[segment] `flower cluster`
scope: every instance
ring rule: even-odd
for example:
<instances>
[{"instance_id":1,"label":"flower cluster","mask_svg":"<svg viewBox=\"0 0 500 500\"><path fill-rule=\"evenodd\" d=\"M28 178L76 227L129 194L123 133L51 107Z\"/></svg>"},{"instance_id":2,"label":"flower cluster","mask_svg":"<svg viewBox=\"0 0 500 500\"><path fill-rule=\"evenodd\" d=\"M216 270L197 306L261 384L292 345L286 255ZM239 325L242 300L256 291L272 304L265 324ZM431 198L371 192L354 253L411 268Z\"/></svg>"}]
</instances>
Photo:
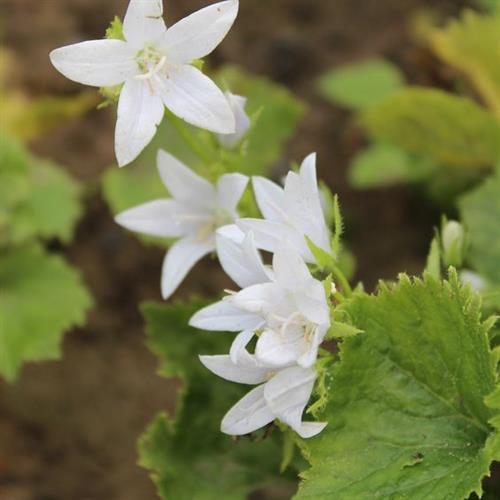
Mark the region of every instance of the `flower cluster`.
<instances>
[{"instance_id":1,"label":"flower cluster","mask_svg":"<svg viewBox=\"0 0 500 500\"><path fill-rule=\"evenodd\" d=\"M165 299L172 295L191 268L204 256L215 251L224 270L241 289L237 292L229 292L224 299L199 311L190 319L190 324L200 329L237 332L228 355L200 356L201 362L214 373L230 381L256 386L228 412L222 422L222 432L234 435L247 434L277 419L288 425L303 437L311 437L320 432L327 424L302 420L305 408L311 397L317 376L315 369L319 348L330 326L329 294L335 290L332 284L326 292L323 284L312 276L307 264L315 261L309 245L331 255L329 231L324 217L316 176L316 156L307 156L298 172L289 172L282 187L262 177L252 178L253 191L263 219L240 218L236 208L248 184L248 178L238 173L225 173L213 185L166 151L159 150L157 160L159 175L170 195L124 211L115 220L127 229L149 235L176 239L166 254L162 270L162 294ZM175 115L191 124L214 132L221 148L236 149L251 124L245 110L246 99L221 90L196 67L196 61L213 51L226 35L237 15L238 0L228 0L206 7L168 28L162 19L162 0L131 0L123 22L123 38L82 42L54 50L50 56L53 64L62 74L77 82L100 87L120 86L115 141L116 156L120 167L134 160L153 137L167 107ZM264 265L260 250L272 253L272 266Z\"/></svg>"},{"instance_id":2,"label":"flower cluster","mask_svg":"<svg viewBox=\"0 0 500 500\"><path fill-rule=\"evenodd\" d=\"M231 292L222 300L201 310L191 318L190 325L205 330L239 332L232 345L229 355L201 356L202 363L210 370L221 377L231 381L248 384L260 384L233 407L223 419L221 431L233 435L247 434L277 419L287 424L303 437L310 437L321 431L326 424L302 421L302 415L311 395L316 377L314 368L319 348L330 326L330 309L323 284L312 276L304 259L311 257L307 248L306 236L326 246L329 240L328 230L324 219L316 179L315 158L312 154L303 163L299 173L289 172L284 189L262 178L255 178L253 182L259 207L267 219L238 219L236 224L222 227L216 236L218 256L224 270L242 290ZM272 268L265 267L257 247L273 252ZM246 348L256 334L255 352L251 355Z\"/></svg>"}]
</instances>

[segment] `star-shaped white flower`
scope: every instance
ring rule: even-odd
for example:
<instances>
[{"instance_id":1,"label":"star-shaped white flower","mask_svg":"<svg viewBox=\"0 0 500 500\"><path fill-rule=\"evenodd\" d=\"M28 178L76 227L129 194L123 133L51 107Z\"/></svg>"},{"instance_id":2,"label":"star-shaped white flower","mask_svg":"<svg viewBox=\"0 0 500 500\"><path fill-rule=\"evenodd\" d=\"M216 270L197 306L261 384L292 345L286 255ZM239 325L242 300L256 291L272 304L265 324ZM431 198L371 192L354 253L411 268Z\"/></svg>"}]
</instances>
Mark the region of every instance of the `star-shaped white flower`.
<instances>
[{"instance_id":1,"label":"star-shaped white flower","mask_svg":"<svg viewBox=\"0 0 500 500\"><path fill-rule=\"evenodd\" d=\"M272 252L276 251L282 241L287 240L291 242L307 262L314 262L314 258L308 247L305 236L309 237L316 246L330 253L330 234L325 219L316 177L316 154L311 154L302 163L299 173L289 172L286 178L284 189L278 185L262 177L256 177L252 179L254 191L259 208L265 219L238 219L237 224L244 233L252 231L258 248Z\"/></svg>"},{"instance_id":2,"label":"star-shaped white flower","mask_svg":"<svg viewBox=\"0 0 500 500\"><path fill-rule=\"evenodd\" d=\"M264 426L277 419L288 425L303 438L313 437L323 430L327 424L322 422L302 422L302 415L311 395L316 377L314 369L295 366L288 367L278 371L261 366L255 356L249 354L247 350L241 350L236 361L227 355L205 356L200 356L200 360L210 371L227 380L250 385L260 384L234 405L224 417L221 424L221 431L230 435L242 435L250 433Z\"/></svg>"},{"instance_id":3,"label":"star-shaped white flower","mask_svg":"<svg viewBox=\"0 0 500 500\"><path fill-rule=\"evenodd\" d=\"M218 235L218 254L224 268L237 284L244 287L240 292L232 294L220 301L197 312L190 320L191 325L204 330L240 332L232 346L230 355L234 362L241 351L249 342L257 330L261 331L256 346L255 355L259 362L268 367L282 367L297 364L303 367L311 367L316 361L319 346L322 342L330 325L330 312L323 284L312 277L305 263L292 245L283 242L274 255L272 273L266 269L258 257L251 258L251 233L246 238L242 247L247 249L236 254L237 243ZM248 263L245 267L245 255Z\"/></svg>"},{"instance_id":4,"label":"star-shaped white flower","mask_svg":"<svg viewBox=\"0 0 500 500\"><path fill-rule=\"evenodd\" d=\"M203 257L216 249L215 234L217 228L233 222L238 215L236 209L238 203L248 183L247 176L236 173L222 175L215 186L193 172L181 162L161 149L158 153L157 163L160 177L173 198L155 200L127 210L116 216L117 223L130 230L154 236L180 239L172 245L166 255L162 270L162 295L166 299L173 293L192 267Z\"/></svg>"},{"instance_id":5,"label":"star-shaped white flower","mask_svg":"<svg viewBox=\"0 0 500 500\"><path fill-rule=\"evenodd\" d=\"M167 29L162 16L163 11L162 0L131 0L123 22L123 33L126 41L110 39L87 41L56 49L49 54L52 64L67 78L83 84L100 87L107 87L124 83L118 103L118 114L115 135L115 151L120 167L134 160L154 136L164 114L164 105L177 116L194 125L218 133L233 133L235 129L234 115L223 93L209 78L190 64L195 60L204 57L214 50L226 35L235 20L238 9L238 0L229 0L214 4L200 10L181 20Z\"/></svg>"},{"instance_id":6,"label":"star-shaped white flower","mask_svg":"<svg viewBox=\"0 0 500 500\"><path fill-rule=\"evenodd\" d=\"M235 118L235 132L230 134L218 134L218 140L221 145L227 149L233 149L239 144L248 130L251 124L251 120L245 110L247 98L227 92L225 94Z\"/></svg>"}]
</instances>

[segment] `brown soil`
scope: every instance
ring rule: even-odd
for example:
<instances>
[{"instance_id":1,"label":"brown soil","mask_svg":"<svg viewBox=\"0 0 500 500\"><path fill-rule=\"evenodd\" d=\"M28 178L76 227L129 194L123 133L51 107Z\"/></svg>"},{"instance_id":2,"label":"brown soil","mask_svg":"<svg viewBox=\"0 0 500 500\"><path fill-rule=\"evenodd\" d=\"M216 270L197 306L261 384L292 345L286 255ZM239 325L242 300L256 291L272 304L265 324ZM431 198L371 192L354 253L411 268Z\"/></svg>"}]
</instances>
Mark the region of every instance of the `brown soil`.
<instances>
[{"instance_id":1,"label":"brown soil","mask_svg":"<svg viewBox=\"0 0 500 500\"><path fill-rule=\"evenodd\" d=\"M145 299L159 300L159 280L162 251L145 247L116 227L98 191L85 200L88 210L80 225L74 242L65 252L70 260L81 269L97 303L85 327L66 336L62 361L26 366L17 385L0 384L0 500L148 500L156 497L147 473L136 465L135 440L158 410L173 410L176 384L155 375L157 361L144 345L143 324L136 306ZM411 81L423 80L405 26L415 8L431 5L443 13L454 14L464 2L421 0L322 0L242 0L239 22L211 59L214 65L229 61L284 83L308 102L309 110L286 156L297 161L314 149L319 155L319 174L340 194L347 220L348 243L358 258L358 277L372 287L378 278L392 278L400 271L420 272L437 214L424 207L411 191L401 188L355 193L346 183L345 172L350 156L363 145L363 138L351 122L349 114L322 101L314 92L314 79L333 65L372 56L387 56L405 68ZM52 48L77 41L101 37L113 14L123 14L128 0L0 0L7 47L15 51L16 59L10 75L11 82L32 95L79 92L82 88L63 78L50 66L47 55ZM101 173L113 162L113 117L110 111L94 111L32 143L33 151L56 160L82 181L97 185ZM223 278L216 265L204 261L188 279L179 296L217 291ZM167 17L175 20L207 3L203 0L168 0Z\"/></svg>"}]
</instances>

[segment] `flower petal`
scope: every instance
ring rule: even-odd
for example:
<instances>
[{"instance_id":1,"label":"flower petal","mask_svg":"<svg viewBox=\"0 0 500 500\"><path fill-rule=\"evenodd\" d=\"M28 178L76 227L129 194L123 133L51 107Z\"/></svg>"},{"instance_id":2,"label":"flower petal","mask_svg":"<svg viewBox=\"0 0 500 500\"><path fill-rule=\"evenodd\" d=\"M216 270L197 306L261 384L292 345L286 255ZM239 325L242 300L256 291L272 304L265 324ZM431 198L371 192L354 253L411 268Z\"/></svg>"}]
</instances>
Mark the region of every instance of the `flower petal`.
<instances>
[{"instance_id":1,"label":"flower petal","mask_svg":"<svg viewBox=\"0 0 500 500\"><path fill-rule=\"evenodd\" d=\"M159 84L161 97L167 108L173 113L190 124L218 133L233 133L235 129L235 119L233 113L222 92L213 81L193 66L183 65L170 70L167 78L162 78Z\"/></svg>"},{"instance_id":2,"label":"flower petal","mask_svg":"<svg viewBox=\"0 0 500 500\"><path fill-rule=\"evenodd\" d=\"M164 184L172 196L177 200L191 205L195 207L208 208L213 208L215 197L215 190L213 185L208 181L202 177L196 174L179 160L169 153L160 149L157 155L157 165L160 176Z\"/></svg>"},{"instance_id":3,"label":"flower petal","mask_svg":"<svg viewBox=\"0 0 500 500\"><path fill-rule=\"evenodd\" d=\"M301 367L308 368L312 367L315 363L317 359L318 354L318 350L320 345L324 339L326 332L327 328L323 327L317 327L314 333L313 337L303 344L306 350L297 358L297 362Z\"/></svg>"},{"instance_id":4,"label":"flower petal","mask_svg":"<svg viewBox=\"0 0 500 500\"><path fill-rule=\"evenodd\" d=\"M134 51L126 42L119 40L92 40L70 45L53 50L50 54L50 59L54 67L67 78L76 82L97 87L118 85L128 78L138 73L138 68L134 58Z\"/></svg>"},{"instance_id":5,"label":"flower petal","mask_svg":"<svg viewBox=\"0 0 500 500\"><path fill-rule=\"evenodd\" d=\"M230 0L211 5L199 10L179 21L168 29L162 41L162 47L176 62L187 64L196 59L203 58L214 50L224 38L233 24L238 12L238 1Z\"/></svg>"},{"instance_id":6,"label":"flower petal","mask_svg":"<svg viewBox=\"0 0 500 500\"><path fill-rule=\"evenodd\" d=\"M330 315L329 308L323 284L316 280L312 279L308 286L300 293L296 293L294 296L296 306L305 317L310 321L319 325L325 325L328 327L330 323Z\"/></svg>"},{"instance_id":7,"label":"flower petal","mask_svg":"<svg viewBox=\"0 0 500 500\"><path fill-rule=\"evenodd\" d=\"M217 182L217 202L220 207L226 209L232 214L236 215L236 208L245 190L248 183L248 177L238 173L232 173L228 174L225 174L220 177Z\"/></svg>"},{"instance_id":8,"label":"flower petal","mask_svg":"<svg viewBox=\"0 0 500 500\"><path fill-rule=\"evenodd\" d=\"M243 351L247 356L244 360L234 364L229 355L199 356L200 360L205 367L218 376L226 380L239 383L253 385L265 382L269 373L269 368L258 367L252 356L245 351Z\"/></svg>"},{"instance_id":9,"label":"flower petal","mask_svg":"<svg viewBox=\"0 0 500 500\"><path fill-rule=\"evenodd\" d=\"M275 275L276 282L285 289L292 291L300 292L310 285L314 279L311 275L308 268L300 254L288 241L283 241L276 250L273 257L273 268Z\"/></svg>"},{"instance_id":10,"label":"flower petal","mask_svg":"<svg viewBox=\"0 0 500 500\"><path fill-rule=\"evenodd\" d=\"M305 159L301 167L300 173L289 172L286 179L285 186L285 199L284 203L286 212L293 221L294 226L302 233L310 237L315 243L326 251L330 251L329 232L325 221L316 179L316 155L312 154Z\"/></svg>"},{"instance_id":11,"label":"flower petal","mask_svg":"<svg viewBox=\"0 0 500 500\"><path fill-rule=\"evenodd\" d=\"M233 149L239 144L251 125L251 121L245 109L247 99L241 96L235 95L227 91L225 95L232 110L235 117L235 132L231 134L218 134L218 142L224 147L228 149Z\"/></svg>"},{"instance_id":12,"label":"flower petal","mask_svg":"<svg viewBox=\"0 0 500 500\"><path fill-rule=\"evenodd\" d=\"M192 316L189 322L190 325L199 329L213 331L224 331L239 332L243 330L254 330L258 328L262 325L263 321L258 315L241 310L232 304L232 296L204 308L199 311Z\"/></svg>"},{"instance_id":13,"label":"flower petal","mask_svg":"<svg viewBox=\"0 0 500 500\"><path fill-rule=\"evenodd\" d=\"M264 398L264 385L260 385L252 390L232 407L224 417L221 424L221 431L230 435L242 435L250 433L266 425L274 420L274 414L269 408Z\"/></svg>"},{"instance_id":14,"label":"flower petal","mask_svg":"<svg viewBox=\"0 0 500 500\"><path fill-rule=\"evenodd\" d=\"M282 290L274 283L264 283L262 284L258 284L247 287L231 297L231 300L233 304L241 309L264 316L270 311L278 309L278 305L286 299L283 295Z\"/></svg>"},{"instance_id":15,"label":"flower petal","mask_svg":"<svg viewBox=\"0 0 500 500\"><path fill-rule=\"evenodd\" d=\"M248 218L243 218L236 221L237 226L245 233L249 231L253 231L256 247L274 253L284 241L289 241L297 250L307 262L314 262L313 257L307 246L304 236L292 227L281 223L269 220Z\"/></svg>"},{"instance_id":16,"label":"flower petal","mask_svg":"<svg viewBox=\"0 0 500 500\"><path fill-rule=\"evenodd\" d=\"M304 409L310 399L316 377L315 370L294 366L285 369L279 372L265 384L264 396L269 407L278 419L282 421L291 427L298 433L302 424L301 420Z\"/></svg>"},{"instance_id":17,"label":"flower petal","mask_svg":"<svg viewBox=\"0 0 500 500\"><path fill-rule=\"evenodd\" d=\"M181 237L195 230L200 224L209 222L210 218L208 215L198 214L192 211L192 208L186 204L182 204L172 199L161 199L145 203L122 212L115 217L115 222L129 230L153 236L164 237Z\"/></svg>"},{"instance_id":18,"label":"flower petal","mask_svg":"<svg viewBox=\"0 0 500 500\"><path fill-rule=\"evenodd\" d=\"M164 108L162 101L159 97L150 93L145 83L134 79L129 79L125 83L121 92L118 107L115 134L115 151L119 166L123 166L134 160L149 143L155 134L158 126L163 118Z\"/></svg>"},{"instance_id":19,"label":"flower petal","mask_svg":"<svg viewBox=\"0 0 500 500\"><path fill-rule=\"evenodd\" d=\"M246 347L255 334L254 330L244 330L238 334L232 343L230 350L230 357L233 363L237 363L246 352L247 354Z\"/></svg>"},{"instance_id":20,"label":"flower petal","mask_svg":"<svg viewBox=\"0 0 500 500\"><path fill-rule=\"evenodd\" d=\"M169 298L194 265L203 257L214 250L214 244L210 241L200 241L194 236L188 236L178 241L172 245L165 257L162 270L162 295L164 299Z\"/></svg>"},{"instance_id":21,"label":"flower petal","mask_svg":"<svg viewBox=\"0 0 500 500\"><path fill-rule=\"evenodd\" d=\"M262 214L267 220L279 222L289 222L289 218L284 207L284 190L277 184L263 177L258 177L252 177L253 189L259 209Z\"/></svg>"},{"instance_id":22,"label":"flower petal","mask_svg":"<svg viewBox=\"0 0 500 500\"><path fill-rule=\"evenodd\" d=\"M228 239L240 245L241 245L245 237L245 233L235 224L227 224L229 225L222 226L217 229L216 234Z\"/></svg>"},{"instance_id":23,"label":"flower petal","mask_svg":"<svg viewBox=\"0 0 500 500\"><path fill-rule=\"evenodd\" d=\"M277 332L273 330L266 330L260 335L256 345L255 356L260 362L268 366L283 367L294 364L303 353L305 345L304 332L300 329L293 330L289 329L286 333Z\"/></svg>"},{"instance_id":24,"label":"flower petal","mask_svg":"<svg viewBox=\"0 0 500 500\"><path fill-rule=\"evenodd\" d=\"M301 422L299 427L295 429L299 436L305 439L312 437L318 434L327 426L327 422Z\"/></svg>"},{"instance_id":25,"label":"flower petal","mask_svg":"<svg viewBox=\"0 0 500 500\"><path fill-rule=\"evenodd\" d=\"M253 285L270 281L269 272L264 265L260 256L255 246L252 233L248 233L243 242L240 245L218 233L216 235L216 245L218 257L222 267L226 273L240 288L244 288Z\"/></svg>"},{"instance_id":26,"label":"flower petal","mask_svg":"<svg viewBox=\"0 0 500 500\"><path fill-rule=\"evenodd\" d=\"M128 8L123 21L123 32L127 41L137 49L142 49L149 43L157 42L166 34L166 26L162 17L163 13L163 0L130 0Z\"/></svg>"}]
</instances>

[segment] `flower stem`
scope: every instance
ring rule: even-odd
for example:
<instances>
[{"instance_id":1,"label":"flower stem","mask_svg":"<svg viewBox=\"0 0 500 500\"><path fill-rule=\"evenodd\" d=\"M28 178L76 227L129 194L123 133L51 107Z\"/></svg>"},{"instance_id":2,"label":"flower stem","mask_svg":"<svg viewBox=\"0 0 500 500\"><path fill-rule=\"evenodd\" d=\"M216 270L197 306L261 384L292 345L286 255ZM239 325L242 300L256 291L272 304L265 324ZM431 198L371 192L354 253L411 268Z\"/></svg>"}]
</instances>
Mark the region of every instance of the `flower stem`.
<instances>
[{"instance_id":1,"label":"flower stem","mask_svg":"<svg viewBox=\"0 0 500 500\"><path fill-rule=\"evenodd\" d=\"M211 158L201 146L200 148L200 144L187 128L184 122L170 113L166 113L166 116L175 129L179 135L184 141L189 148L202 160L204 164L209 165L211 162Z\"/></svg>"},{"instance_id":2,"label":"flower stem","mask_svg":"<svg viewBox=\"0 0 500 500\"><path fill-rule=\"evenodd\" d=\"M329 266L329 269L334 277L338 282L342 289L346 297L350 297L352 294L352 289L349 283L344 274L337 265L331 262Z\"/></svg>"}]
</instances>

